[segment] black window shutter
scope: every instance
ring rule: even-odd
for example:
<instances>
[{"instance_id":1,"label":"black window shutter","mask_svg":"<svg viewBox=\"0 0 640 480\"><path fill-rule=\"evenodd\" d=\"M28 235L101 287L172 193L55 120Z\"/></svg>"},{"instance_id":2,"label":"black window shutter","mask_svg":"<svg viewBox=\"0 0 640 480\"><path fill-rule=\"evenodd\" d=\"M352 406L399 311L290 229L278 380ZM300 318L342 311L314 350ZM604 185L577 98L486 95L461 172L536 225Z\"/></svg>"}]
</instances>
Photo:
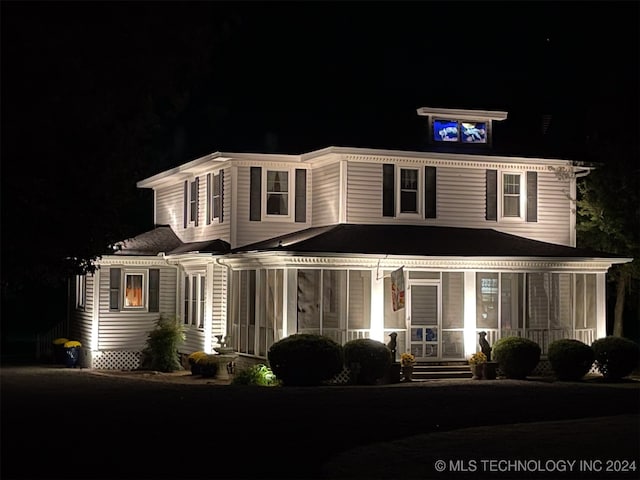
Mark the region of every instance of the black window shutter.
<instances>
[{"instance_id":1,"label":"black window shutter","mask_svg":"<svg viewBox=\"0 0 640 480\"><path fill-rule=\"evenodd\" d=\"M195 218L194 220L196 228L198 226L199 208L199 177L196 177L195 182Z\"/></svg>"},{"instance_id":2,"label":"black window shutter","mask_svg":"<svg viewBox=\"0 0 640 480\"><path fill-rule=\"evenodd\" d=\"M527 171L526 177L527 187L527 198L526 221L529 222L537 222L537 172L533 171Z\"/></svg>"},{"instance_id":3,"label":"black window shutter","mask_svg":"<svg viewBox=\"0 0 640 480\"><path fill-rule=\"evenodd\" d=\"M262 177L261 173L262 167L250 167L250 221L261 221L261 185Z\"/></svg>"},{"instance_id":4,"label":"black window shutter","mask_svg":"<svg viewBox=\"0 0 640 480\"><path fill-rule=\"evenodd\" d=\"M212 199L211 176L210 172L206 177L206 202L205 209L206 223L208 226L211 222Z\"/></svg>"},{"instance_id":5,"label":"black window shutter","mask_svg":"<svg viewBox=\"0 0 640 480\"><path fill-rule=\"evenodd\" d=\"M159 291L160 269L149 269L149 312L159 312Z\"/></svg>"},{"instance_id":6,"label":"black window shutter","mask_svg":"<svg viewBox=\"0 0 640 480\"><path fill-rule=\"evenodd\" d=\"M222 223L223 221L224 199L224 171L220 170L218 175L219 179L219 222Z\"/></svg>"},{"instance_id":7,"label":"black window shutter","mask_svg":"<svg viewBox=\"0 0 640 480\"><path fill-rule=\"evenodd\" d=\"M426 166L425 169L425 218L436 218L436 167Z\"/></svg>"},{"instance_id":8,"label":"black window shutter","mask_svg":"<svg viewBox=\"0 0 640 480\"><path fill-rule=\"evenodd\" d=\"M395 183L394 176L395 168L394 164L383 164L383 216L389 216L393 217L395 214Z\"/></svg>"},{"instance_id":9,"label":"black window shutter","mask_svg":"<svg viewBox=\"0 0 640 480\"><path fill-rule=\"evenodd\" d=\"M497 170L486 170L486 220L497 221Z\"/></svg>"},{"instance_id":10,"label":"black window shutter","mask_svg":"<svg viewBox=\"0 0 640 480\"><path fill-rule=\"evenodd\" d=\"M189 201L188 181L184 181L184 194L183 199L184 197L183 220L183 228L187 228L188 223Z\"/></svg>"},{"instance_id":11,"label":"black window shutter","mask_svg":"<svg viewBox=\"0 0 640 480\"><path fill-rule=\"evenodd\" d=\"M112 267L110 269L110 294L109 307L110 311L120 311L120 304L121 274L121 269Z\"/></svg>"},{"instance_id":12,"label":"black window shutter","mask_svg":"<svg viewBox=\"0 0 640 480\"><path fill-rule=\"evenodd\" d=\"M306 222L306 175L307 173L305 169L296 169L295 172L295 222Z\"/></svg>"}]
</instances>

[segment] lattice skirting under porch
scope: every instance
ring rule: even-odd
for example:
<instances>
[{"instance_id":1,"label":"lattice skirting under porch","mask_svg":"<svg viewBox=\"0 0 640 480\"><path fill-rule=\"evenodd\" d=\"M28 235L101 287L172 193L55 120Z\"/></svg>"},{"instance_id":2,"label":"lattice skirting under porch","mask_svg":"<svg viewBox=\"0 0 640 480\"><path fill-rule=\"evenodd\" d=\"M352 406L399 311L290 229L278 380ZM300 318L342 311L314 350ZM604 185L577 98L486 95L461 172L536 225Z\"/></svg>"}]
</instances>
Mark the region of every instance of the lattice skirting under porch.
<instances>
[{"instance_id":1,"label":"lattice skirting under porch","mask_svg":"<svg viewBox=\"0 0 640 480\"><path fill-rule=\"evenodd\" d=\"M140 367L141 359L141 352L135 351L125 351L116 350L112 351L101 351L92 353L92 368L96 369L115 370L134 370Z\"/></svg>"}]
</instances>

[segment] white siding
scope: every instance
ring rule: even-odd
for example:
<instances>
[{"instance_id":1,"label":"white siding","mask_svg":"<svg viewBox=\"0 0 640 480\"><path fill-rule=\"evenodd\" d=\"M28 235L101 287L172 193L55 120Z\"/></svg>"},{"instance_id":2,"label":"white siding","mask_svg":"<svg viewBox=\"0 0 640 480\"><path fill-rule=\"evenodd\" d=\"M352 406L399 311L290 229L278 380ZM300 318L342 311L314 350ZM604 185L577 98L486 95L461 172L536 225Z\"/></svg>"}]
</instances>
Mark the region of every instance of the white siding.
<instances>
[{"instance_id":1,"label":"white siding","mask_svg":"<svg viewBox=\"0 0 640 480\"><path fill-rule=\"evenodd\" d=\"M309 194L309 198L312 198L312 203L312 208L313 226L319 226L333 224L339 222L340 200L340 162L325 165L313 170L313 195Z\"/></svg>"},{"instance_id":2,"label":"white siding","mask_svg":"<svg viewBox=\"0 0 640 480\"><path fill-rule=\"evenodd\" d=\"M188 222L185 230L184 225L184 179L168 187L156 190L156 223L163 225L170 225L178 237L185 243L209 240L221 239L230 242L231 214L230 210L232 193L231 188L231 168L223 169L224 173L223 204L223 222L206 225L207 202L206 173L199 176L198 215L198 226L196 227L193 222ZM189 182L193 181L196 177L192 177Z\"/></svg>"},{"instance_id":3,"label":"white siding","mask_svg":"<svg viewBox=\"0 0 640 480\"><path fill-rule=\"evenodd\" d=\"M72 296L74 304L72 306L74 309L74 321L71 322L69 335L73 339L80 341L82 345L87 347L91 345L92 321L93 310L94 275L86 274L86 284L85 309L77 309L75 306L75 294ZM76 288L75 281L72 287L74 292ZM77 282L77 276L75 280Z\"/></svg>"},{"instance_id":4,"label":"white siding","mask_svg":"<svg viewBox=\"0 0 640 480\"><path fill-rule=\"evenodd\" d=\"M570 214L571 204L568 197L569 182L558 180L553 173L538 171L538 222L512 221L489 221L485 220L486 184L484 169L445 167L437 167L437 219L418 218L414 219L382 217L382 164L374 163L349 163L347 170L347 221L351 223L376 223L419 224L458 227L481 228L491 228L504 232L551 243L570 245Z\"/></svg>"},{"instance_id":5,"label":"white siding","mask_svg":"<svg viewBox=\"0 0 640 480\"><path fill-rule=\"evenodd\" d=\"M160 268L160 312L109 312L109 294L110 268L102 266L100 280L100 306L99 339L98 350L123 350L140 351L145 347L148 334L155 326L161 313L169 317L175 315L176 270L172 267ZM126 268L135 268L127 266ZM145 266L144 269L150 268Z\"/></svg>"},{"instance_id":6,"label":"white siding","mask_svg":"<svg viewBox=\"0 0 640 480\"><path fill-rule=\"evenodd\" d=\"M242 166L237 169L238 173L237 184L237 211L235 217L237 224L237 231L236 244L231 247L237 247L260 241L307 228L310 226L310 217L309 200L313 187L310 174L307 175L307 223L300 222L298 223L293 221L293 213L290 221L249 221L250 189L250 166ZM291 189L290 194L294 195L294 181L289 184ZM267 164L260 164L263 169L272 167Z\"/></svg>"}]
</instances>

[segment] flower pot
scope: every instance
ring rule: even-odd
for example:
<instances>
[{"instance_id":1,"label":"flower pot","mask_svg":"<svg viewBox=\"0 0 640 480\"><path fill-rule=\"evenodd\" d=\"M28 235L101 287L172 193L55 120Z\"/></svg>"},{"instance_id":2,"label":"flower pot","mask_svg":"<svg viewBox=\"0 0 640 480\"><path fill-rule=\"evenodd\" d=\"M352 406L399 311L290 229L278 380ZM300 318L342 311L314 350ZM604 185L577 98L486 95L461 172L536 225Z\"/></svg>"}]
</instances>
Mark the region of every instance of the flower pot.
<instances>
[{"instance_id":1,"label":"flower pot","mask_svg":"<svg viewBox=\"0 0 640 480\"><path fill-rule=\"evenodd\" d=\"M65 348L66 362L66 368L75 368L78 364L80 353L80 347L71 347Z\"/></svg>"},{"instance_id":2,"label":"flower pot","mask_svg":"<svg viewBox=\"0 0 640 480\"><path fill-rule=\"evenodd\" d=\"M402 366L403 381L406 382L411 382L412 380L413 369L413 365L410 365L406 366Z\"/></svg>"},{"instance_id":3,"label":"flower pot","mask_svg":"<svg viewBox=\"0 0 640 480\"><path fill-rule=\"evenodd\" d=\"M488 362L484 364L483 365L483 378L487 380L492 380L496 379L497 375L497 369L498 363L496 362Z\"/></svg>"},{"instance_id":4,"label":"flower pot","mask_svg":"<svg viewBox=\"0 0 640 480\"><path fill-rule=\"evenodd\" d=\"M486 365L482 363L480 364L472 364L471 363L470 368L472 375L472 379L475 380L479 380L483 379L483 375L484 365Z\"/></svg>"}]
</instances>

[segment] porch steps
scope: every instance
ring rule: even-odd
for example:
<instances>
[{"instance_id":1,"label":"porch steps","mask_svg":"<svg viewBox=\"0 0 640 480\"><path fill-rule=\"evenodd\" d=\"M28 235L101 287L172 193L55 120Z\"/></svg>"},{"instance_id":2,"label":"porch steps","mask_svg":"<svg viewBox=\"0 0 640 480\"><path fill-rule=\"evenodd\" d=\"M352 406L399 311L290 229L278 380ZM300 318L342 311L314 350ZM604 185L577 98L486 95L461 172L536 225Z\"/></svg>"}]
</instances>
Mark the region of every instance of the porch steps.
<instances>
[{"instance_id":1,"label":"porch steps","mask_svg":"<svg viewBox=\"0 0 640 480\"><path fill-rule=\"evenodd\" d=\"M472 376L469 365L466 361L461 362L441 362L437 363L425 362L419 362L414 365L413 374L413 379L416 380L441 379L462 379L471 378Z\"/></svg>"}]
</instances>

